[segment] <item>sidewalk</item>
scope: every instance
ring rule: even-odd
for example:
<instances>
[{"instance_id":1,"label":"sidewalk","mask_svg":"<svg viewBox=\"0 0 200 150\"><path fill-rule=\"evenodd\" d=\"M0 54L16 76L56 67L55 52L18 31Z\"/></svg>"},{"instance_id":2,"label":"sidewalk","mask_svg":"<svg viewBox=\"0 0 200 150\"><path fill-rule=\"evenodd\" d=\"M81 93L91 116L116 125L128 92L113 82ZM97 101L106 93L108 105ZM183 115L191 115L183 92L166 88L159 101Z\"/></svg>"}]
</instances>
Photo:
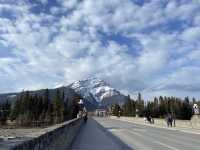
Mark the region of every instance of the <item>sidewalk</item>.
<instances>
[{"instance_id":1,"label":"sidewalk","mask_svg":"<svg viewBox=\"0 0 200 150\"><path fill-rule=\"evenodd\" d=\"M196 129L191 127L192 128L180 127L167 127L167 124L166 126L164 125L154 123L156 124L154 124L144 123L144 121L133 119L135 118L127 117L121 117L119 118L112 116L109 118L117 120L124 121L137 124L149 126L158 128L162 128L170 130L175 130L188 133L195 134L200 134L200 129Z\"/></svg>"}]
</instances>

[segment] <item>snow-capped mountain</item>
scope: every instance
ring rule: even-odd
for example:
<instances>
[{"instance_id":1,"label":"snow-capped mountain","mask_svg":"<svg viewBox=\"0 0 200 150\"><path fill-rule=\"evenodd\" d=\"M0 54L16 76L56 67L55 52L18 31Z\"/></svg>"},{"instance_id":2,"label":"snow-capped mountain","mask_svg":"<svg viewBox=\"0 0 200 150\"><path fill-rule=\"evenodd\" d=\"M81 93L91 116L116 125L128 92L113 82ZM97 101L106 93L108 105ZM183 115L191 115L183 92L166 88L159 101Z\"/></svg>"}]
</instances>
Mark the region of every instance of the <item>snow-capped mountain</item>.
<instances>
[{"instance_id":1,"label":"snow-capped mountain","mask_svg":"<svg viewBox=\"0 0 200 150\"><path fill-rule=\"evenodd\" d=\"M113 88L108 84L104 81L100 79L96 78L89 78L84 80L78 81L77 81L71 84L70 87L76 91L78 93L85 99L94 104L95 103L98 105L109 105L115 103L122 103L126 100L126 96L125 96L115 89Z\"/></svg>"}]
</instances>

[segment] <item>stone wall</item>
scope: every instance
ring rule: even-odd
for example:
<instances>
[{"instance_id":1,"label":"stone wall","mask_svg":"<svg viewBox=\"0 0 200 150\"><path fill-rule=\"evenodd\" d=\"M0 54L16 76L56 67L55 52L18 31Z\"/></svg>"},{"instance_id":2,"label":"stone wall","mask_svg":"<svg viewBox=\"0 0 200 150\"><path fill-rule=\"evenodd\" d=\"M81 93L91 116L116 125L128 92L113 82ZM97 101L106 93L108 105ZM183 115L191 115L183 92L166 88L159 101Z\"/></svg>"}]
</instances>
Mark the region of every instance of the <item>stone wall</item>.
<instances>
[{"instance_id":1,"label":"stone wall","mask_svg":"<svg viewBox=\"0 0 200 150\"><path fill-rule=\"evenodd\" d=\"M176 120L176 127L189 128L200 129L200 116L198 115L194 115L192 119L190 120ZM144 124L144 119L140 117L120 117L120 120L129 121L137 123ZM167 124L165 120L166 119L162 119L154 118L154 124L158 126L165 127L167 126ZM117 119L117 117L113 116L110 118Z\"/></svg>"},{"instance_id":2,"label":"stone wall","mask_svg":"<svg viewBox=\"0 0 200 150\"><path fill-rule=\"evenodd\" d=\"M46 132L43 133L37 137L31 139L23 142L12 147L11 150L68 150L70 147L74 139L78 133L80 129L82 124L83 124L83 120L81 119L74 119L64 123L53 126L46 129Z\"/></svg>"},{"instance_id":3,"label":"stone wall","mask_svg":"<svg viewBox=\"0 0 200 150\"><path fill-rule=\"evenodd\" d=\"M193 116L191 120L192 126L195 128L199 128L200 130L200 115L193 115Z\"/></svg>"}]
</instances>

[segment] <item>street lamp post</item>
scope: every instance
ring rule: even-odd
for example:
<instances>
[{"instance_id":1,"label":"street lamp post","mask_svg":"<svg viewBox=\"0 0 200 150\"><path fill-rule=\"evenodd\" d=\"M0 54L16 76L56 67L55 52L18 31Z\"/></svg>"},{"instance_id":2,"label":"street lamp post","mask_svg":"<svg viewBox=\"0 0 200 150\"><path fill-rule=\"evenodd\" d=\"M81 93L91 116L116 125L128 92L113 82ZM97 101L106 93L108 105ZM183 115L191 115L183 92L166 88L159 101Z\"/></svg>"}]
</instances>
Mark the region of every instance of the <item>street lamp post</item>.
<instances>
[{"instance_id":1,"label":"street lamp post","mask_svg":"<svg viewBox=\"0 0 200 150\"><path fill-rule=\"evenodd\" d=\"M194 104L193 107L194 115L199 115L200 111L199 112L199 108L197 104Z\"/></svg>"},{"instance_id":2,"label":"street lamp post","mask_svg":"<svg viewBox=\"0 0 200 150\"><path fill-rule=\"evenodd\" d=\"M78 118L82 117L84 104L82 99L80 99L79 103L78 101L79 107L77 118Z\"/></svg>"},{"instance_id":3,"label":"street lamp post","mask_svg":"<svg viewBox=\"0 0 200 150\"><path fill-rule=\"evenodd\" d=\"M138 119L139 115L139 109L136 109L136 116Z\"/></svg>"}]
</instances>

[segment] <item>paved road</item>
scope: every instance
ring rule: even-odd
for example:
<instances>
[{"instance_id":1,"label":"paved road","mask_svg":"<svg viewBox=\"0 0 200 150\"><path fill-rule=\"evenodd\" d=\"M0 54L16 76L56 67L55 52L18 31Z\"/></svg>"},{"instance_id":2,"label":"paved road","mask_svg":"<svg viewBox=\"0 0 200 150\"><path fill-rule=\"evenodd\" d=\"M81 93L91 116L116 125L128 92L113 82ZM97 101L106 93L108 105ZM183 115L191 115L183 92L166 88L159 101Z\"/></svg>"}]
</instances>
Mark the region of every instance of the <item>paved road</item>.
<instances>
[{"instance_id":1,"label":"paved road","mask_svg":"<svg viewBox=\"0 0 200 150\"><path fill-rule=\"evenodd\" d=\"M200 135L186 133L175 130L170 130L157 128L141 125L126 122L122 121L114 120L107 118L93 118L96 120L90 119L89 121L82 129L80 133L72 146L72 150L131 150L129 149L136 150L200 150Z\"/></svg>"}]
</instances>

